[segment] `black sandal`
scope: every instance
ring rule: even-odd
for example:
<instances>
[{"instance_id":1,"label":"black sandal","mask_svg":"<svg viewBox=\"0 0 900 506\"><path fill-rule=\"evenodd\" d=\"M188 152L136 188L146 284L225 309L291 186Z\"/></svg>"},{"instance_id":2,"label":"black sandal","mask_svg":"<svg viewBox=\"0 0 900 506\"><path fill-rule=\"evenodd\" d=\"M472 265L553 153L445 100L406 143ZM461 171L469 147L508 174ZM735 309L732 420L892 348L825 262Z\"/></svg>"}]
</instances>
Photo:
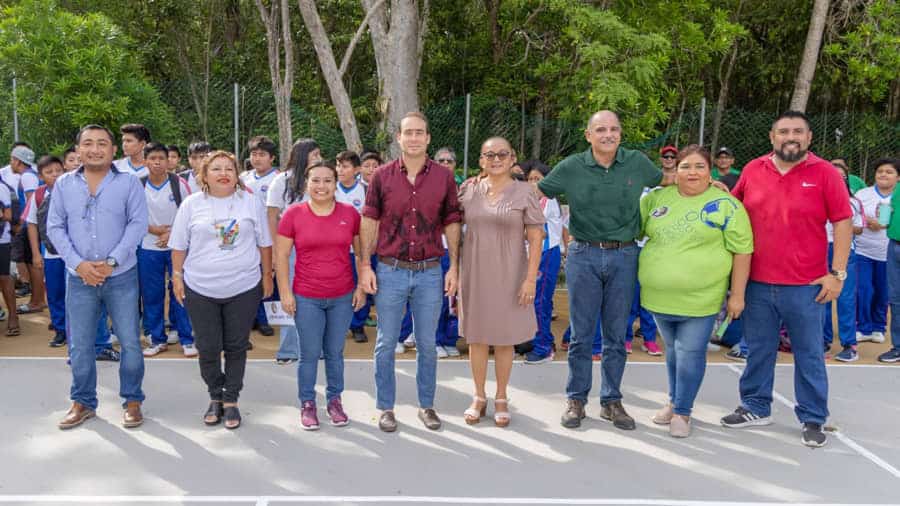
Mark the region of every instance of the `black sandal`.
<instances>
[{"instance_id":1,"label":"black sandal","mask_svg":"<svg viewBox=\"0 0 900 506\"><path fill-rule=\"evenodd\" d=\"M240 412L237 406L229 406L224 408L224 414L225 428L231 430L236 429L240 426L241 422L241 417ZM229 425L228 422L236 422L238 423L235 425Z\"/></svg>"},{"instance_id":2,"label":"black sandal","mask_svg":"<svg viewBox=\"0 0 900 506\"><path fill-rule=\"evenodd\" d=\"M208 409L203 418L205 424L209 426L213 426L221 423L224 415L224 410L223 405L221 401L211 401L209 405ZM209 418L213 416L216 417L214 421L210 421Z\"/></svg>"}]
</instances>

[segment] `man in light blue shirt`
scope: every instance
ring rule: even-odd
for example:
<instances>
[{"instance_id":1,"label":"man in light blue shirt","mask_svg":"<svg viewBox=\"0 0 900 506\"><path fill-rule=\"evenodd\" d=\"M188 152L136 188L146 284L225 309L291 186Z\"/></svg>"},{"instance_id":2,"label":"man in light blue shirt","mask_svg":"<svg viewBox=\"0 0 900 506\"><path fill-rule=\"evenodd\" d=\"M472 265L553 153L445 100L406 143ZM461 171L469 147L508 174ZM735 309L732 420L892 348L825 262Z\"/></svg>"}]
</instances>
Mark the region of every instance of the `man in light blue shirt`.
<instances>
[{"instance_id":1,"label":"man in light blue shirt","mask_svg":"<svg viewBox=\"0 0 900 506\"><path fill-rule=\"evenodd\" d=\"M81 129L76 139L77 151L83 163L78 169L59 178L55 186L48 217L48 236L65 262L67 271L66 306L73 380L70 396L74 404L58 425L60 429L74 428L93 416L97 405L94 343L101 304L106 304L121 345L120 380L120 396L125 399L123 425L127 428L138 427L143 421L140 407L144 397L141 386L144 372L143 356L139 339L139 289L136 262L136 248L148 230L148 214L143 187L139 179L118 170L112 163L116 148L112 134L106 127L89 125Z\"/></svg>"}]
</instances>

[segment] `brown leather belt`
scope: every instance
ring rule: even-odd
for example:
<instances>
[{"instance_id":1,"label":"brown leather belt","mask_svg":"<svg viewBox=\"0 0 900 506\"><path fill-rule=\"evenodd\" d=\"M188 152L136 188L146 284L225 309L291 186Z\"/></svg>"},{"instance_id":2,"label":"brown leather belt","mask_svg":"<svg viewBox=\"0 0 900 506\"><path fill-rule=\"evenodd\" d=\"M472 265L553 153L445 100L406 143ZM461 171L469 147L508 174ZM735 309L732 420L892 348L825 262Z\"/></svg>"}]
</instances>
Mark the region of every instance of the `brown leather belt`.
<instances>
[{"instance_id":1,"label":"brown leather belt","mask_svg":"<svg viewBox=\"0 0 900 506\"><path fill-rule=\"evenodd\" d=\"M390 266L413 271L423 271L427 269L440 266L440 259L428 259L420 261L403 261L392 257L380 256L378 258L379 262Z\"/></svg>"},{"instance_id":2,"label":"brown leather belt","mask_svg":"<svg viewBox=\"0 0 900 506\"><path fill-rule=\"evenodd\" d=\"M635 241L590 241L590 245L604 249L618 249L629 246L636 245Z\"/></svg>"}]
</instances>

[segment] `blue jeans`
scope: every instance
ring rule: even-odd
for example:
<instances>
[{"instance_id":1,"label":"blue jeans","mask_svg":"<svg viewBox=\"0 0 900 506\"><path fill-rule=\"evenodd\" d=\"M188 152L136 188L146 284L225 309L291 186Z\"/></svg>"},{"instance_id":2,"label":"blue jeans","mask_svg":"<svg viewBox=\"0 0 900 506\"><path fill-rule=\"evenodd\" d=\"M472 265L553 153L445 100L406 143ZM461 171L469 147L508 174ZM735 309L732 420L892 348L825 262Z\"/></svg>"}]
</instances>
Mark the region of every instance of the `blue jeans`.
<instances>
[{"instance_id":1,"label":"blue jeans","mask_svg":"<svg viewBox=\"0 0 900 506\"><path fill-rule=\"evenodd\" d=\"M886 321L888 302L888 293L886 268L887 262L878 261L858 254L856 259L858 274L858 293L857 312L858 330L863 334L870 334L874 332L884 332L886 328Z\"/></svg>"},{"instance_id":2,"label":"blue jeans","mask_svg":"<svg viewBox=\"0 0 900 506\"><path fill-rule=\"evenodd\" d=\"M340 396L344 389L344 360L343 353L346 333L353 315L352 300L352 292L340 297L323 299L311 298L295 295L296 303L295 323L298 330L300 346L300 359L298 369L298 386L300 402L315 401L315 389L319 357L324 353L325 367L327 385L325 398L329 401Z\"/></svg>"},{"instance_id":3,"label":"blue jeans","mask_svg":"<svg viewBox=\"0 0 900 506\"><path fill-rule=\"evenodd\" d=\"M364 328L365 322L369 317L374 299L371 295L367 295L365 303L363 307L353 313L352 319L350 325L350 330L360 330ZM355 261L355 254L350 252L350 261L353 273L354 284L356 284L358 280L358 274ZM377 255L372 255L370 259L371 265L377 265Z\"/></svg>"},{"instance_id":4,"label":"blue jeans","mask_svg":"<svg viewBox=\"0 0 900 506\"><path fill-rule=\"evenodd\" d=\"M636 281L634 299L631 307L626 328L625 340L629 342L633 341L633 324L636 319L640 318L640 330L643 336L644 342L655 342L657 330L657 326L652 313L640 305L640 285Z\"/></svg>"},{"instance_id":5,"label":"blue jeans","mask_svg":"<svg viewBox=\"0 0 900 506\"><path fill-rule=\"evenodd\" d=\"M290 359L297 360L299 357L299 335L296 327L288 326L282 326L279 330L279 335L280 341L279 348L276 353L276 359ZM294 249L292 247L289 263L289 282L292 289L295 276L295 262L296 258Z\"/></svg>"},{"instance_id":6,"label":"blue jeans","mask_svg":"<svg viewBox=\"0 0 900 506\"><path fill-rule=\"evenodd\" d=\"M892 315L900 315L900 242L891 239L888 246L887 267L886 269L888 282L890 307ZM900 317L892 317L890 333L893 349L900 350Z\"/></svg>"},{"instance_id":7,"label":"blue jeans","mask_svg":"<svg viewBox=\"0 0 900 506\"><path fill-rule=\"evenodd\" d=\"M791 337L791 344L794 357L794 380L796 404L795 413L801 423L811 423L824 424L829 413L827 408L828 382L822 343L822 323L824 305L816 302L815 298L821 289L820 285L776 285L749 281L746 293L746 306L742 317L744 321L744 337L749 351L745 368L740 380L740 394L743 407L758 416L770 417L776 358L780 340L779 331L782 321Z\"/></svg>"},{"instance_id":8,"label":"blue jeans","mask_svg":"<svg viewBox=\"0 0 900 506\"><path fill-rule=\"evenodd\" d=\"M669 397L674 413L684 416L690 416L695 399L701 385L705 373L706 365L707 346L717 315L698 317L681 316L653 313L666 347L666 362L669 386Z\"/></svg>"},{"instance_id":9,"label":"blue jeans","mask_svg":"<svg viewBox=\"0 0 900 506\"><path fill-rule=\"evenodd\" d=\"M598 316L592 343L591 351L593 355L597 355L602 354L603 347L602 328L602 315L598 315ZM569 344L571 341L572 329L571 320L570 323L566 330L562 338L562 342Z\"/></svg>"},{"instance_id":10,"label":"blue jeans","mask_svg":"<svg viewBox=\"0 0 900 506\"><path fill-rule=\"evenodd\" d=\"M72 400L92 409L97 409L95 352L94 348L97 337L97 323L100 318L101 304L105 304L112 319L121 347L121 360L119 364L120 396L126 401L144 401L144 395L141 386L144 373L144 364L140 341L139 293L137 267L108 279L100 286L94 287L84 284L80 277L69 273L67 277L66 306L73 380L70 396Z\"/></svg>"},{"instance_id":11,"label":"blue jeans","mask_svg":"<svg viewBox=\"0 0 900 506\"><path fill-rule=\"evenodd\" d=\"M568 355L569 373L566 389L566 397L586 403L592 384L592 371L591 348L599 313L603 315L602 332L604 343L604 356L601 363L602 381L600 397L602 405L622 399L620 388L626 362L625 341L625 330L635 288L639 248L635 244L616 249L604 249L582 241L571 241L566 268L566 276L569 292L570 317L573 333Z\"/></svg>"},{"instance_id":12,"label":"blue jeans","mask_svg":"<svg viewBox=\"0 0 900 506\"><path fill-rule=\"evenodd\" d=\"M847 277L843 284L842 290L837 300L837 313L840 344L844 347L857 345L856 335L857 325L857 271L856 256L851 249L846 269ZM832 301L825 304L824 319L824 337L825 345L830 346L833 341ZM829 243L828 252L828 265L831 265L833 257L833 243Z\"/></svg>"},{"instance_id":13,"label":"blue jeans","mask_svg":"<svg viewBox=\"0 0 900 506\"><path fill-rule=\"evenodd\" d=\"M439 265L418 272L379 262L376 269L378 291L375 295L375 302L378 309L378 321L376 345L374 350L376 394L376 407L380 410L389 410L394 408L396 393L395 360L394 350L401 331L402 318L409 302L417 341L417 363L416 380L419 406L424 409L433 407L436 387L436 369L437 361L435 336L443 295L443 279Z\"/></svg>"},{"instance_id":14,"label":"blue jeans","mask_svg":"<svg viewBox=\"0 0 900 506\"><path fill-rule=\"evenodd\" d=\"M145 333L151 337L152 345L163 344L167 342L167 336L165 330L164 312L166 293L166 276L172 272L171 251L165 251L147 250L139 248L137 252L138 267L143 313L143 325ZM168 284L169 298L169 318L176 328L182 345L192 345L194 341L193 332L186 309L175 298L170 280Z\"/></svg>"},{"instance_id":15,"label":"blue jeans","mask_svg":"<svg viewBox=\"0 0 900 506\"><path fill-rule=\"evenodd\" d=\"M534 304L537 323L537 329L533 339L533 353L545 357L550 355L554 338L551 329L551 324L553 309L553 297L555 292L561 260L560 247L549 248L542 253L536 289L536 294Z\"/></svg>"}]
</instances>

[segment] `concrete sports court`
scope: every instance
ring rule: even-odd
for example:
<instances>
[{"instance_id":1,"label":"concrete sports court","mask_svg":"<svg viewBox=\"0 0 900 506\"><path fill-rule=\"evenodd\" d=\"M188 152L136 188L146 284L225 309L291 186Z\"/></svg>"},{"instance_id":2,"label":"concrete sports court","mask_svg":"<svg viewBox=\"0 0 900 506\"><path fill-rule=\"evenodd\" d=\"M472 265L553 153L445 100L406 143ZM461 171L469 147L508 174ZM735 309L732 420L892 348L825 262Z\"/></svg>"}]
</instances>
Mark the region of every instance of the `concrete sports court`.
<instances>
[{"instance_id":1,"label":"concrete sports court","mask_svg":"<svg viewBox=\"0 0 900 506\"><path fill-rule=\"evenodd\" d=\"M117 364L98 363L99 416L68 432L57 430L56 423L68 407L69 370L62 358L0 358L0 381L4 387L0 418L4 457L0 479L0 504L492 504L683 505L724 506L778 504L900 504L900 379L894 366L830 365L830 438L827 447L813 450L800 445L799 425L792 412L792 365L777 366L773 426L732 431L719 426L718 418L736 407L740 364L710 364L695 406L693 437L678 441L648 420L665 399L666 373L661 363L629 363L623 385L626 407L639 424L636 431L624 432L599 419L599 375L597 366L588 417L579 430L562 429L558 420L564 406L565 361L533 366L515 363L510 393L513 421L508 429L495 428L491 417L470 428L461 417L472 396L468 364L463 361L439 361L437 407L445 426L438 432L427 431L415 417L415 361L397 361L399 432L387 435L377 430L371 360L347 360L344 402L352 424L336 429L325 422L317 433L300 430L294 367L277 367L268 359L250 361L241 402L243 426L234 432L202 425L207 399L195 360L146 360L144 426L133 431L120 427ZM319 405L323 406L323 388L319 388Z\"/></svg>"}]
</instances>

